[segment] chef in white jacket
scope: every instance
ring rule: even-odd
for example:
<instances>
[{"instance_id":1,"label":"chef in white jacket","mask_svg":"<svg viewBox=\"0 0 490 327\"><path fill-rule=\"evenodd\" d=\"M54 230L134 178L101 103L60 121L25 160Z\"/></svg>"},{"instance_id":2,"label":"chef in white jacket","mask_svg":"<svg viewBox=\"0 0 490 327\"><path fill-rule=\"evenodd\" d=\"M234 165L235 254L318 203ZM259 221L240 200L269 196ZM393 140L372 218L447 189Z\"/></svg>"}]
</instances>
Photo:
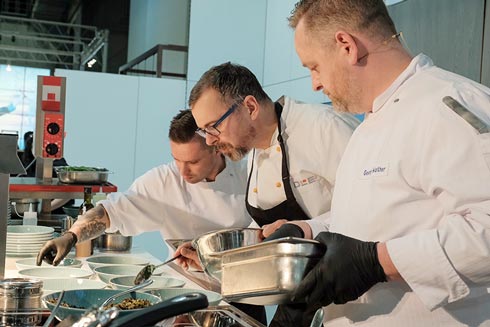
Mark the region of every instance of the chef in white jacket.
<instances>
[{"instance_id":1,"label":"chef in white jacket","mask_svg":"<svg viewBox=\"0 0 490 327\"><path fill-rule=\"evenodd\" d=\"M305 278L294 295L295 299L305 299L311 307L326 306L325 322L331 326L490 326L490 296L487 289L490 277L490 89L465 78L438 68L423 53L413 58L401 45L398 34L382 0L363 1L349 0L318 0L298 2L290 18L290 24L295 30L295 46L303 65L310 70L314 89L321 90L332 99L334 107L340 110L366 114L366 119L354 132L339 166L332 204L330 231L318 234L317 239L327 245L327 252L320 262Z\"/></svg>"},{"instance_id":2,"label":"chef in white jacket","mask_svg":"<svg viewBox=\"0 0 490 327\"><path fill-rule=\"evenodd\" d=\"M245 67L228 62L211 68L203 74L192 90L188 101L200 132L209 145L214 145L222 152L234 160L240 160L249 152L247 189L245 203L249 213L257 224L262 227L264 236L270 238L285 236L310 237L327 226L332 193L335 183L335 174L346 145L354 129L360 123L352 115L336 113L330 106L318 104L305 104L286 97L274 103L264 91L254 74ZM288 323L300 326L309 326L313 313L305 314L303 308L299 306L286 308L280 306L270 326L283 326Z\"/></svg>"},{"instance_id":3,"label":"chef in white jacket","mask_svg":"<svg viewBox=\"0 0 490 327\"><path fill-rule=\"evenodd\" d=\"M327 224L328 215L337 166L353 130L360 123L352 115L336 113L330 106L319 104L305 104L284 96L274 103L264 91L253 73L245 67L228 62L211 68L203 75L193 88L190 95L189 102L201 135L206 138L206 142L234 160L241 160L249 151L246 202L247 210L259 226L266 226L279 220L283 223L289 221L299 225L307 236L324 229ZM264 230L264 237L271 233Z\"/></svg>"},{"instance_id":4,"label":"chef in white jacket","mask_svg":"<svg viewBox=\"0 0 490 327\"><path fill-rule=\"evenodd\" d=\"M105 232L119 231L124 235L135 235L150 231L159 231L164 239L168 238L191 239L203 233L218 229L237 227L247 227L251 222L251 218L246 211L244 204L246 180L246 165L243 161L239 162L230 161L212 147L207 146L202 138L194 132L197 127L190 110L183 110L173 118L169 130L170 146L174 161L154 168L135 180L127 191L109 194L107 200L100 201L96 207L77 220L70 230L61 237L48 242L40 251L38 257L38 265L44 259L57 265L76 242L94 238Z\"/></svg>"}]
</instances>

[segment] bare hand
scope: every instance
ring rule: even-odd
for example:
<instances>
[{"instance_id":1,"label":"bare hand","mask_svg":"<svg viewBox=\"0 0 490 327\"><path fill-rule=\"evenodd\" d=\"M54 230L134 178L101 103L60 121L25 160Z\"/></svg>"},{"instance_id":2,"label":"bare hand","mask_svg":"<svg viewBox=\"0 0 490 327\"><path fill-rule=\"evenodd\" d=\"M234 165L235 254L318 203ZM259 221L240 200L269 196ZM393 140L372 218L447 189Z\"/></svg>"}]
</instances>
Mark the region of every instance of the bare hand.
<instances>
[{"instance_id":1,"label":"bare hand","mask_svg":"<svg viewBox=\"0 0 490 327\"><path fill-rule=\"evenodd\" d=\"M267 238L269 236L283 225L288 222L286 219L279 219L281 220L276 220L276 221L270 224L264 225L262 227L262 234L263 238Z\"/></svg>"},{"instance_id":2,"label":"bare hand","mask_svg":"<svg viewBox=\"0 0 490 327\"><path fill-rule=\"evenodd\" d=\"M175 262L184 269L187 270L191 267L199 270L203 270L200 261L198 257L197 252L192 246L192 242L186 242L179 246L174 254L174 256L182 255L183 256L175 261Z\"/></svg>"}]
</instances>

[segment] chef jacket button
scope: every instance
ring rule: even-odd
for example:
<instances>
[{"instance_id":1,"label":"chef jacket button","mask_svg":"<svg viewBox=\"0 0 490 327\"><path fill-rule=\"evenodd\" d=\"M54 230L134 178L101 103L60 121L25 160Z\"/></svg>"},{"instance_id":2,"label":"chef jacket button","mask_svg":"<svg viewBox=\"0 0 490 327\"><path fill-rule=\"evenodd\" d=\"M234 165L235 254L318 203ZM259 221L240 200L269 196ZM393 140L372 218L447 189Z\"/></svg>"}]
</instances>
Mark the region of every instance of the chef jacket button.
<instances>
[{"instance_id":1,"label":"chef jacket button","mask_svg":"<svg viewBox=\"0 0 490 327\"><path fill-rule=\"evenodd\" d=\"M277 146L276 149L277 152L281 152L281 150L280 146Z\"/></svg>"},{"instance_id":2,"label":"chef jacket button","mask_svg":"<svg viewBox=\"0 0 490 327\"><path fill-rule=\"evenodd\" d=\"M397 99L394 99L394 103L395 103L399 102L399 98L395 98Z\"/></svg>"},{"instance_id":3,"label":"chef jacket button","mask_svg":"<svg viewBox=\"0 0 490 327\"><path fill-rule=\"evenodd\" d=\"M277 182L276 184L276 188L277 186L278 188L282 186L282 183L281 182Z\"/></svg>"},{"instance_id":4,"label":"chef jacket button","mask_svg":"<svg viewBox=\"0 0 490 327\"><path fill-rule=\"evenodd\" d=\"M253 192L256 193L258 192L257 188L253 188Z\"/></svg>"}]
</instances>

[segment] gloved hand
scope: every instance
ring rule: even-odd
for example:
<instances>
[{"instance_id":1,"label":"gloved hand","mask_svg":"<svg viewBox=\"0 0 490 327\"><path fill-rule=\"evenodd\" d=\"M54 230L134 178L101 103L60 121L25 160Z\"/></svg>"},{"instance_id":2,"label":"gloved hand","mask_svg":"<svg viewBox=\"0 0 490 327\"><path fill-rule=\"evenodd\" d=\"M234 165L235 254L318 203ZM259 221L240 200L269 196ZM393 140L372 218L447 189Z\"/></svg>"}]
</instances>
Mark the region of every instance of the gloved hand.
<instances>
[{"instance_id":1,"label":"gloved hand","mask_svg":"<svg viewBox=\"0 0 490 327\"><path fill-rule=\"evenodd\" d=\"M67 232L59 237L49 241L45 243L43 247L40 250L37 256L36 263L39 267L41 265L43 260L52 265L57 266L70 251L77 241L77 238L75 234L71 232Z\"/></svg>"},{"instance_id":2,"label":"gloved hand","mask_svg":"<svg viewBox=\"0 0 490 327\"><path fill-rule=\"evenodd\" d=\"M327 232L322 232L315 239L326 245L326 251L323 257L298 286L292 296L295 301L305 300L309 306L326 306L332 303L338 304L342 304L356 299L377 283L387 281L384 271L378 260L377 250L376 246L377 242L366 242L355 239L339 234Z\"/></svg>"},{"instance_id":3,"label":"gloved hand","mask_svg":"<svg viewBox=\"0 0 490 327\"><path fill-rule=\"evenodd\" d=\"M263 240L264 241L269 241L285 237L293 237L304 238L304 232L301 227L300 228L297 224L286 223L279 228Z\"/></svg>"}]
</instances>

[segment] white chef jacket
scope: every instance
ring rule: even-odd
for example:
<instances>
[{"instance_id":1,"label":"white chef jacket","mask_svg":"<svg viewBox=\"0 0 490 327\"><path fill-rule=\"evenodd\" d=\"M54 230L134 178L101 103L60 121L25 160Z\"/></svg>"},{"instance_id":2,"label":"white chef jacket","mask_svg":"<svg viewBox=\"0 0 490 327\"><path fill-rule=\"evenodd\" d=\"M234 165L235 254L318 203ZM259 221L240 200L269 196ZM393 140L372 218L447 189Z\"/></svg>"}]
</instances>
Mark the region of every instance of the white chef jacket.
<instances>
[{"instance_id":1,"label":"white chef jacket","mask_svg":"<svg viewBox=\"0 0 490 327\"><path fill-rule=\"evenodd\" d=\"M246 183L246 161L235 162L225 159L226 166L213 182L204 181L194 184L187 183L180 174L175 162L165 165L161 165L152 169L137 179L126 192L111 193L106 200L100 202L104 207L109 215L112 225L105 232L113 232L118 230L125 235L135 235L150 231L159 231L164 239L190 239L207 232L220 229L236 227L247 227L251 222L251 218L246 211L244 202Z\"/></svg>"},{"instance_id":2,"label":"white chef jacket","mask_svg":"<svg viewBox=\"0 0 490 327\"><path fill-rule=\"evenodd\" d=\"M281 133L285 144L293 194L306 215L313 219L307 221L311 227L314 234L328 226L328 216L337 167L353 130L360 123L355 117L349 114L340 114L335 112L331 106L320 104L309 104L301 103L285 96L284 104L281 116ZM248 166L250 171L252 160L254 170L251 175L248 198L249 204L259 209L269 209L283 202L286 198L282 181L282 155L280 146L277 139L278 130L277 127L271 139L270 147L266 149L256 149L255 156L249 154Z\"/></svg>"},{"instance_id":3,"label":"white chef jacket","mask_svg":"<svg viewBox=\"0 0 490 327\"><path fill-rule=\"evenodd\" d=\"M325 308L325 320L329 326L490 326L490 297L485 286L490 282L490 133L480 134L468 123L444 104L441 98L450 95L490 125L490 89L462 77L435 67L429 57L422 54L414 58L406 69L385 92L375 99L372 113L354 132L338 170L336 187L332 204L330 230L362 240L386 241L389 254L405 282L379 283L356 301L341 305L331 305Z\"/></svg>"}]
</instances>

